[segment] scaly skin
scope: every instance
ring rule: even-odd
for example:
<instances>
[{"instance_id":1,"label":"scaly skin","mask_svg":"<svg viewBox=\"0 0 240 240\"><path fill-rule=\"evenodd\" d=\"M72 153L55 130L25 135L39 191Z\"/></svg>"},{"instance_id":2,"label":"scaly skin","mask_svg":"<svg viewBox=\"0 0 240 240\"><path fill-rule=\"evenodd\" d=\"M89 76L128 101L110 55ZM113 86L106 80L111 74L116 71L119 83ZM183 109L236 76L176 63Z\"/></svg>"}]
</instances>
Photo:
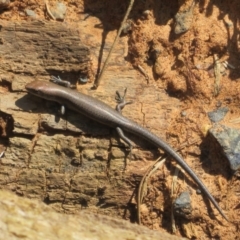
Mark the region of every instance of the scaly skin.
<instances>
[{"instance_id":1,"label":"scaly skin","mask_svg":"<svg viewBox=\"0 0 240 240\"><path fill-rule=\"evenodd\" d=\"M228 221L228 220L216 201L201 180L197 176L184 160L163 140L146 129L132 121L123 116L117 111L106 104L92 97L68 88L60 86L50 82L34 81L26 85L26 88L28 92L42 98L56 102L57 102L94 120L115 129L118 127L124 131L129 132L144 139L163 150L174 159L175 159L180 166L185 170L198 185L202 192L206 195L216 208L223 217Z\"/></svg>"}]
</instances>

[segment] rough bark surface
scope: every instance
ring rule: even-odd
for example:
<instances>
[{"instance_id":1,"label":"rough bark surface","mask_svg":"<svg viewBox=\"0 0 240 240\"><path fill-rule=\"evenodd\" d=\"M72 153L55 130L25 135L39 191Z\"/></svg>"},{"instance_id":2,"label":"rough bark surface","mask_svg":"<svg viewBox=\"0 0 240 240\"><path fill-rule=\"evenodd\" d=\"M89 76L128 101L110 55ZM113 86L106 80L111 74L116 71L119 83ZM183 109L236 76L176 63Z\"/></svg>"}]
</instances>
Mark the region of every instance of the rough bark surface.
<instances>
[{"instance_id":1,"label":"rough bark surface","mask_svg":"<svg viewBox=\"0 0 240 240\"><path fill-rule=\"evenodd\" d=\"M77 86L77 90L93 96L115 107L115 90L123 92L124 88L128 87L127 100L134 100L133 104L126 107L123 112L125 116L139 123L164 139L179 152L205 184L231 222L227 224L202 194L197 194L197 187L184 173L179 175L174 193L172 195L173 183L176 183L175 168L168 162L153 174L144 188L145 195L140 208L142 224L152 229L167 231L190 238L203 239L215 238L236 239L239 235L239 176L232 177L228 163L219 149L206 135L209 129L214 125L208 117L208 113L220 107L226 107L230 110L220 123L239 130L240 83L239 66L239 0L225 1L218 0L194 1L190 0L168 1L136 1L130 14L125 36L120 37L98 90L92 90L93 80L99 72L116 35L117 31L130 0L83 0L61 1L68 8L63 23L52 21L46 10L46 2L54 12L57 1L16 0L10 2L10 7L0 12L0 49L1 57L0 80L0 170L0 186L26 197L40 199L61 213L77 213L84 208L94 213L100 213L118 218L124 218L132 222L136 221L136 192L142 177L154 160L159 157L159 152L137 137L127 135L136 144L130 161L125 146L118 138L114 131L71 111L61 118L58 114L59 106L26 94L23 86L34 79L49 81L49 75L59 76ZM172 199L184 191L189 191L193 210L192 217L188 222L181 218L171 219ZM222 67L215 71L215 60L217 56ZM88 81L85 85L78 82L79 76L83 78L88 77ZM1 154L5 149L5 156ZM216 96L215 89L219 91ZM29 16L34 12L35 16Z\"/></svg>"},{"instance_id":2,"label":"rough bark surface","mask_svg":"<svg viewBox=\"0 0 240 240\"><path fill-rule=\"evenodd\" d=\"M56 213L51 208L40 202L35 200L31 200L17 196L7 191L0 191L0 238L3 239L53 239L70 239L74 240L85 239L83 240L92 239L107 240L118 239L125 240L129 239L150 240L179 240L184 238L173 236L167 233L162 233L150 230L145 227L135 225L123 220L119 220L105 216L96 214L86 211L81 211L77 216Z\"/></svg>"},{"instance_id":3,"label":"rough bark surface","mask_svg":"<svg viewBox=\"0 0 240 240\"><path fill-rule=\"evenodd\" d=\"M155 160L158 155L156 149L142 151L137 147L133 150L133 161L129 162L124 144L119 141L116 133L107 127L97 123L69 110L65 116L57 117L59 106L22 92L26 83L35 79L47 80L46 69L50 69L56 73L62 69L67 80L74 73L84 70L89 66L89 50L84 46L87 42L92 55L91 62L93 66L97 65L100 48L99 39L93 37L87 32L79 37L77 31L68 28L62 23L25 22L15 25L2 21L2 27L1 36L4 41L1 50L3 52L16 52L16 45L10 44L10 38L5 38L10 34L21 35L20 41L23 49L35 49L43 55L48 48L48 56L55 55L39 62L39 54L34 54L35 51L25 51L25 57L21 61L21 66L28 62L29 66L11 73L13 77L7 78L10 69L9 65L19 61L15 56L24 54L22 52L18 52L8 60L5 53L3 60L5 72L1 82L11 82L12 92L5 91L1 96L2 130L2 136L9 137L4 158L1 159L0 180L1 187L11 190L23 196L40 199L47 203L60 212L74 213L84 207L98 213L135 219L135 199L134 193L142 176L151 162L141 160ZM134 104L124 109L124 115L153 130L157 135L164 136L161 129L167 126L166 118L178 105L177 99L175 106L167 102L167 95L163 92L139 82L137 74L131 67L125 64L124 57L126 40L121 40L113 54L112 59L104 79L97 91L91 90L92 83L80 87L81 91L94 96L106 102L115 107L115 90L122 90L132 82L127 96L129 100L134 99ZM149 149L149 146L140 139L129 136L137 145ZM68 47L76 46L70 51L62 51L66 43L66 35L68 40ZM103 50L103 61L110 45L107 41ZM79 24L78 31L82 33L84 25ZM60 62L67 57L73 61ZM31 63L36 63L32 73ZM164 115L153 113L165 111ZM75 73L75 78L71 79L73 83L77 81ZM58 36L63 36L56 40L56 31ZM77 68L77 62L83 63ZM70 52L74 52L74 56L70 56ZM49 44L53 41L58 41L54 44ZM49 46L58 46L50 49Z\"/></svg>"},{"instance_id":4,"label":"rough bark surface","mask_svg":"<svg viewBox=\"0 0 240 240\"><path fill-rule=\"evenodd\" d=\"M1 38L1 45L0 49L1 59L1 72L30 75L36 77L43 75L55 74L59 72L63 73L66 72L77 72L75 73L83 72L87 73L89 61L89 48L83 45L80 40L78 31L63 24L40 21L18 22L0 21L1 30L0 34ZM20 90L15 88L13 84L13 90Z\"/></svg>"}]
</instances>

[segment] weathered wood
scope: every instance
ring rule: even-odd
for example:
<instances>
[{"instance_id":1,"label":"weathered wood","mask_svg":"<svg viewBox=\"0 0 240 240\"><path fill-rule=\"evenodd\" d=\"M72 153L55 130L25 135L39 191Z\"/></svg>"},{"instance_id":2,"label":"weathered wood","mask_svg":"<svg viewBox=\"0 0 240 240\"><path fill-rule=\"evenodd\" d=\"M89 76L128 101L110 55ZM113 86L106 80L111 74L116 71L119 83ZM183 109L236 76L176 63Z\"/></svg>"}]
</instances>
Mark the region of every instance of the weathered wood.
<instances>
[{"instance_id":1,"label":"weathered wood","mask_svg":"<svg viewBox=\"0 0 240 240\"><path fill-rule=\"evenodd\" d=\"M0 47L1 63L1 74L0 76L2 79L6 78L14 83L14 77L21 75L21 82L26 82L29 78L29 76L39 77L54 74L70 72L79 74L80 72L87 74L89 66L89 49L81 43L77 29L68 28L66 24L40 21L20 22L10 22L1 20L0 23L1 29L0 33L1 43ZM21 88L14 87L17 86L13 84L13 90L21 90ZM22 85L18 85L18 87L22 87ZM15 82L20 82L19 80Z\"/></svg>"},{"instance_id":2,"label":"weathered wood","mask_svg":"<svg viewBox=\"0 0 240 240\"><path fill-rule=\"evenodd\" d=\"M116 34L116 30L122 19L129 0L81 1L67 2L67 13L63 23L49 23L59 27L59 36L62 28L71 28L71 32L79 31L79 41L87 46L91 52L91 66L90 81L79 90L103 100L114 107L114 92L128 87L128 100L134 100L134 104L125 108L123 114L143 125L164 138L176 149L180 149L180 153L206 185L232 223L227 225L214 209L212 214L210 205L204 196L195 194L197 187L191 182L178 180L175 195L184 190L190 191L194 212L192 221L185 225L180 219L176 219L177 234L183 234L189 238L236 238L238 226L239 182L237 178L228 180L228 168L222 167L224 162L217 150L207 143L202 138L211 124L206 114L220 104L226 105L230 110L223 123L231 123L239 118L239 70L235 67L239 65L237 40L239 24L237 9L238 1L204 1L204 4L196 4L192 26L187 33L176 36L174 32L173 16L178 12L187 11L193 0L168 1L168 5L160 1L141 1L133 7L130 17L132 18L131 33L120 39L100 87L95 92L91 90L93 75L97 73L98 64L103 52L103 62ZM135 220L135 191L141 178L151 161L142 161L156 159L155 152L147 150L141 140L128 136L139 146L134 149L132 161L128 161L127 168L123 172L125 152L113 131L91 122L79 115L69 112L62 118L55 117L57 106L33 97L22 98L16 91L24 89L25 84L33 79L49 80L49 75L52 74L75 83L79 76L78 72L64 70L65 64L55 71L47 72L44 67L32 77L31 67L38 68L37 54L25 52L26 59L30 56L29 72L19 74L9 67L1 73L0 84L0 110L0 135L10 137L9 142L4 138L0 138L0 157L4 146L8 146L6 154L0 161L1 179L2 187L10 189L21 195L45 200L49 205L62 212L74 212L86 207L91 211L128 219ZM160 169L149 179L149 185L144 189L147 193L141 206L141 222L150 228L171 231L175 228L171 220L171 183L175 182L173 165L166 162L167 167ZM44 1L27 1L12 1L10 10L1 14L1 19L17 22L18 25L32 23L18 22L24 19L31 20L30 16L23 16L24 8L34 10L38 19L44 19L45 5ZM213 98L213 86L214 80L207 68L212 62L211 53L217 53L226 69L222 81L222 90L217 98ZM136 71L139 64L150 78L148 85L144 76ZM160 89L164 89L173 96L182 100L180 106L178 100L167 95ZM18 64L16 69L28 71L27 68ZM31 33L21 32L28 35L30 44L32 38ZM224 17L219 22L219 10ZM5 41L0 47L9 48ZM185 173L178 176L187 180ZM13 135L10 135L12 126L14 126ZM50 5L54 6L54 1L49 1ZM12 51L20 52L18 47Z\"/></svg>"},{"instance_id":3,"label":"weathered wood","mask_svg":"<svg viewBox=\"0 0 240 240\"><path fill-rule=\"evenodd\" d=\"M124 172L127 153L123 144L119 140L115 133L108 128L72 111L67 111L66 116L56 117L58 106L33 96L29 96L24 93L18 93L17 90L23 90L26 83L32 81L31 77L24 75L28 69L20 64L18 68L23 75L19 75L18 72L11 73L12 78L4 76L10 76L8 64L5 64L2 80L6 80L11 83L14 92L3 92L0 105L1 111L12 116L14 120L13 136L9 139L8 147L5 156L1 159L0 180L1 187L10 189L23 196L40 199L46 202L59 212L75 213L85 207L94 212L120 217L134 218L136 201L132 197L141 178L151 162L141 160L154 160L158 157L156 149L144 150L148 145L140 138L128 135L135 143L143 148L135 148L132 155L133 161L127 161L127 167ZM168 101L168 97L164 91L148 86L143 76L126 64L124 58L127 44L126 39L121 39L112 56L111 61L99 88L95 91L91 90L92 82L80 87L81 91L104 101L114 108L116 104L114 98L116 90L122 90L129 86L127 98L135 101L132 105L125 108L123 114L131 119L148 128L160 136L165 137L163 129L167 129L172 112L176 110L179 104L177 100ZM95 32L95 36L91 35L90 31L83 22L76 27L81 33L81 43L87 44L91 51L91 59L92 67L96 72L98 61L98 56L101 48L98 36L99 32ZM39 70L32 73L35 78L46 80L48 69L52 69L54 64L50 61L36 64L34 68ZM58 64L54 70L76 71L75 61L71 62ZM24 22L22 28L18 22L18 29L25 29L27 36L24 36L25 44L33 38L26 29L26 24L32 25ZM38 62L38 55L30 54L27 61L34 63ZM107 38L103 53L103 62L111 42ZM67 51L61 51L61 59L67 59ZM59 38L59 45L63 47L66 41ZM8 62L15 64L13 56ZM65 77L70 80L71 71ZM72 42L69 46L75 45L75 37ZM57 32L61 37L61 26ZM129 208L129 202L132 203L133 208ZM13 51L16 44L10 47ZM36 22L30 28L35 28ZM35 30L33 35L37 35ZM24 31L20 34L24 35Z\"/></svg>"},{"instance_id":4,"label":"weathered wood","mask_svg":"<svg viewBox=\"0 0 240 240\"><path fill-rule=\"evenodd\" d=\"M167 233L154 231L148 229L144 227L135 225L123 220L119 220L106 216L94 214L88 211L83 211L74 216L56 213L49 207L44 204L37 201L19 197L7 191L0 191L0 239L13 239L11 240L19 239L69 239L93 239L106 240L119 239L123 240L125 239L164 240L171 240L184 239L179 237L173 236Z\"/></svg>"}]
</instances>

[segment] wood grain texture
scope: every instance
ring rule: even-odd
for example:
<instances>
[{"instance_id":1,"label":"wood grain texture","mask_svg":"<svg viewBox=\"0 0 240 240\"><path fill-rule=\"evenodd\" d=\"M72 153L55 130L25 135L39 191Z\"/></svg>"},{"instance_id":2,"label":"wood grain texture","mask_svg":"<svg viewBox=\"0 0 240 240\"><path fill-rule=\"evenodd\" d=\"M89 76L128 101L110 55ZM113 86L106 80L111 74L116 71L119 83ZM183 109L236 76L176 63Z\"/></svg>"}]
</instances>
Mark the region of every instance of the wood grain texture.
<instances>
[{"instance_id":1,"label":"wood grain texture","mask_svg":"<svg viewBox=\"0 0 240 240\"><path fill-rule=\"evenodd\" d=\"M41 21L19 22L12 23L7 21L0 21L1 30L0 34L1 40L0 55L1 53L1 71L35 76L38 75L48 75L52 72L76 72L83 71L87 72L89 60L89 49L80 42L77 30L69 28L64 24L54 23Z\"/></svg>"},{"instance_id":2,"label":"wood grain texture","mask_svg":"<svg viewBox=\"0 0 240 240\"><path fill-rule=\"evenodd\" d=\"M165 233L161 233L156 231L152 231L144 227L135 225L123 220L119 220L106 216L94 214L87 211L83 211L74 216L56 213L49 207L35 200L31 200L17 196L7 191L0 191L0 239L52 239L97 239L101 240L119 239L123 240L126 239L163 240L171 240L184 239Z\"/></svg>"},{"instance_id":3,"label":"wood grain texture","mask_svg":"<svg viewBox=\"0 0 240 240\"><path fill-rule=\"evenodd\" d=\"M97 71L99 55L101 51L100 41L101 37L100 31L90 31L86 22L78 23L74 29L78 29L78 32L63 23L33 22L14 23L1 22L2 28L1 34L4 41L0 48L4 64L2 70L1 81L10 83L12 91L2 92L0 106L2 112L10 115L13 119L13 129L8 142L5 156L1 159L0 182L2 188L10 189L22 196L40 199L47 203L59 212L75 213L83 208L87 208L93 212L134 220L136 212L135 192L141 177L149 166L159 155L157 150L139 138L127 134L136 145L132 155L132 162L127 157L127 152L125 146L118 138L114 131L79 114L69 111L62 118L57 114L59 106L36 97L27 95L24 91L25 84L35 79L48 80L50 74L56 73L73 83L77 81L79 72L88 70L88 75ZM95 92L91 89L93 82L91 77L86 85L78 85L78 90L95 97L115 107L116 103L114 98L116 89L122 91L128 86L128 100L134 100L133 104L124 109L123 114L164 138L171 113L177 109L179 103L176 99L168 103L168 97L164 91L148 85L143 76L123 60L126 54L127 38L122 38L117 46L100 87ZM103 62L111 44L110 40L114 33L110 33L106 40L103 50ZM11 40L13 35L17 35L18 45ZM5 52L9 51L13 53L8 58Z\"/></svg>"}]
</instances>

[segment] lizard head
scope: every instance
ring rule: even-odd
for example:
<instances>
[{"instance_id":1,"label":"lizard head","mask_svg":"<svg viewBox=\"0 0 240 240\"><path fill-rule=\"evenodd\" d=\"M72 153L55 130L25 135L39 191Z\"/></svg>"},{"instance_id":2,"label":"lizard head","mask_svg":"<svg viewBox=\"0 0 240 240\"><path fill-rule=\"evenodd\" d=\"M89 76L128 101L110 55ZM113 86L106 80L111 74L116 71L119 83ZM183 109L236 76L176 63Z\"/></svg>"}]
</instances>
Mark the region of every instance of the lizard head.
<instances>
[{"instance_id":1,"label":"lizard head","mask_svg":"<svg viewBox=\"0 0 240 240\"><path fill-rule=\"evenodd\" d=\"M64 88L60 86L50 82L40 81L38 79L27 84L25 87L27 91L27 92L42 98L49 100L54 100L55 92L59 91L59 89Z\"/></svg>"}]
</instances>

